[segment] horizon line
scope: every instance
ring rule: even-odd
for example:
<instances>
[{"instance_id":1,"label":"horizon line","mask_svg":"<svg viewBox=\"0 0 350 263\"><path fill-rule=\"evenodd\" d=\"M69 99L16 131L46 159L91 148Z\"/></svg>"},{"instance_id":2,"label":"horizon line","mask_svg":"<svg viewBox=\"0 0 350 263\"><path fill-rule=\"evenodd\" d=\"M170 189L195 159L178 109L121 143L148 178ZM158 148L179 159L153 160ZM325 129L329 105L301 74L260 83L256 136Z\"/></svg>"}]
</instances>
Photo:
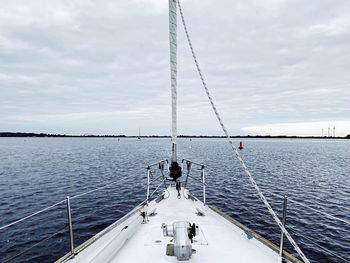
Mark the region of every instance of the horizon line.
<instances>
[{"instance_id":1,"label":"horizon line","mask_svg":"<svg viewBox=\"0 0 350 263\"><path fill-rule=\"evenodd\" d=\"M85 138L92 137L104 137L127 138L171 138L171 135L132 135L118 134L120 135L112 134L97 135L93 134L82 134L78 135L66 134L42 133L26 132L0 132L0 137L87 137ZM327 139L332 138L339 139L350 138L350 134L344 136L309 136L287 135L230 135L230 138L308 138ZM178 135L177 138L226 138L226 136L222 135Z\"/></svg>"}]
</instances>

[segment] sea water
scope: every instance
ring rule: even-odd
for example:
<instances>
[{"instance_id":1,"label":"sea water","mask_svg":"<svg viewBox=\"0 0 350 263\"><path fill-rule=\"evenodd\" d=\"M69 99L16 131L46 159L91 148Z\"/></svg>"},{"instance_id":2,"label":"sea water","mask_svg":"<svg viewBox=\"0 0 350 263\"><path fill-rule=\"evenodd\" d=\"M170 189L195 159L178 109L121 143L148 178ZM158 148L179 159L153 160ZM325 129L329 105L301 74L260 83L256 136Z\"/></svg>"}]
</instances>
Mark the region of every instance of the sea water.
<instances>
[{"instance_id":1,"label":"sea water","mask_svg":"<svg viewBox=\"0 0 350 263\"><path fill-rule=\"evenodd\" d=\"M111 186L71 200L71 206L75 247L99 232L131 210L146 198L146 166L150 164L170 157L171 139L147 138L140 140L131 138L0 138L0 227L53 204L69 196L73 196L113 182ZM350 226L292 202L294 200L322 212L350 221L350 140L314 139L242 139L244 148L240 152L259 186L263 189L267 199L278 216L282 215L283 199L273 195L269 192L288 196L287 217L286 227L309 259L313 262L327 263L343 261L330 253L335 253L350 261ZM178 160L187 159L207 165L205 172L207 187L206 199L208 204L215 206L279 246L280 230L257 195L225 139L194 138L178 140ZM70 251L67 222L66 205L63 203L51 209L0 231L0 263L24 251L21 256L14 258L11 262L52 262ZM189 187L198 198L202 198L201 183L190 178ZM200 170L193 167L190 175L200 180ZM286 239L285 249L296 255ZM236 139L234 143L238 146L240 140ZM153 185L153 189L158 186L158 182ZM325 251L321 247L325 248L332 252Z\"/></svg>"}]
</instances>

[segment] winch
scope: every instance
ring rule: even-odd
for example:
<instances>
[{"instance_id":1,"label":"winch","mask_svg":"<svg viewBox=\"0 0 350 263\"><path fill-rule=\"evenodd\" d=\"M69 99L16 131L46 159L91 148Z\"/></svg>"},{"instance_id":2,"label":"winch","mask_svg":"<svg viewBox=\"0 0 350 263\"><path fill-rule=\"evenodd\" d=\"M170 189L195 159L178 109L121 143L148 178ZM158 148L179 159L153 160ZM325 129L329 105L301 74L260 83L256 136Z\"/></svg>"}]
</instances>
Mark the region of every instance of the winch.
<instances>
[{"instance_id":1,"label":"winch","mask_svg":"<svg viewBox=\"0 0 350 263\"><path fill-rule=\"evenodd\" d=\"M199 235L199 227L195 223L191 224L190 222L186 221L173 222L175 223L168 225L163 222L162 227L164 236L173 237L173 244L168 244L166 249L167 255L172 256L176 256L179 261L189 260L192 255L193 251L192 247L193 237Z\"/></svg>"}]
</instances>

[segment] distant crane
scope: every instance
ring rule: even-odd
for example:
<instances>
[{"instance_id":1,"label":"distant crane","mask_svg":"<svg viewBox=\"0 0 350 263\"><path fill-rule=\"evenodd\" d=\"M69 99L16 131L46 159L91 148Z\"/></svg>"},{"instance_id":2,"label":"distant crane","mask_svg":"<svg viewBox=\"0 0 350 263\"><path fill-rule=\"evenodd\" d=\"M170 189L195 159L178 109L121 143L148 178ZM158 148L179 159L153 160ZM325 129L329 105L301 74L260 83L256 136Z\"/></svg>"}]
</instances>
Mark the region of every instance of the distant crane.
<instances>
[{"instance_id":1,"label":"distant crane","mask_svg":"<svg viewBox=\"0 0 350 263\"><path fill-rule=\"evenodd\" d=\"M335 125L333 128L333 137L335 137Z\"/></svg>"}]
</instances>

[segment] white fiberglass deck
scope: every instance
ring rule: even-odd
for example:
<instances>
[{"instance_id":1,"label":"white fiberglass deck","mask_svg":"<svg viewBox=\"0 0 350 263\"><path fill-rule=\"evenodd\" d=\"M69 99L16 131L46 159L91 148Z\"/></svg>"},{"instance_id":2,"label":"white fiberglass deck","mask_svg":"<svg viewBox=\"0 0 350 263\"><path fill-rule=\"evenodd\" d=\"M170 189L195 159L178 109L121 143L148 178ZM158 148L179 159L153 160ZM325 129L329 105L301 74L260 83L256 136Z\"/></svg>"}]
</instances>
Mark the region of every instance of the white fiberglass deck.
<instances>
[{"instance_id":1,"label":"white fiberglass deck","mask_svg":"<svg viewBox=\"0 0 350 263\"><path fill-rule=\"evenodd\" d=\"M170 243L171 237L164 237L161 227L162 223L172 224L177 221L188 221L199 226L199 235L195 237L192 246L196 251L188 262L210 262L261 263L277 263L279 258L277 253L267 246L208 207L201 202L185 198L183 190L181 193L181 198L178 200L177 191L171 186L166 194L166 198L157 203L154 201L150 203L148 212L153 212L154 216L149 216L149 220L146 224L142 224L142 217L138 211L129 214L126 220L111 227L91 241L81 247L73 259L67 260L67 262L142 262L146 263L167 262L178 262L176 256L166 256L166 245ZM205 214L201 216L198 210Z\"/></svg>"}]
</instances>

